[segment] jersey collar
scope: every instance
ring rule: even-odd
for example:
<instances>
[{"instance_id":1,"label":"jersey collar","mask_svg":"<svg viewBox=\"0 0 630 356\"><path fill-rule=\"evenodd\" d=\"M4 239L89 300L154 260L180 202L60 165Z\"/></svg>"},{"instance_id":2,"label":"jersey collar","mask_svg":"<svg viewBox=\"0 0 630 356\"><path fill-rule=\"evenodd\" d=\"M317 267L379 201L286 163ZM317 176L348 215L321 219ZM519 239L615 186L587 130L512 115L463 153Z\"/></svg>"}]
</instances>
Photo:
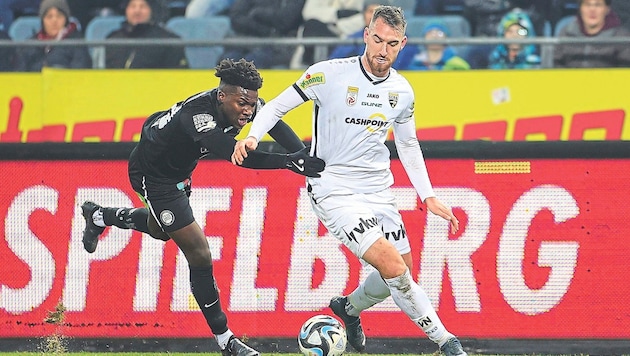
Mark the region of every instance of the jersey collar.
<instances>
[{"instance_id":1,"label":"jersey collar","mask_svg":"<svg viewBox=\"0 0 630 356\"><path fill-rule=\"evenodd\" d=\"M373 85L377 85L383 82L389 78L391 71L392 70L388 71L388 73L386 77L381 79L374 76L367 72L367 71L363 65L361 59L362 55L357 58L360 60L358 60L360 67L361 70L364 75Z\"/></svg>"}]
</instances>

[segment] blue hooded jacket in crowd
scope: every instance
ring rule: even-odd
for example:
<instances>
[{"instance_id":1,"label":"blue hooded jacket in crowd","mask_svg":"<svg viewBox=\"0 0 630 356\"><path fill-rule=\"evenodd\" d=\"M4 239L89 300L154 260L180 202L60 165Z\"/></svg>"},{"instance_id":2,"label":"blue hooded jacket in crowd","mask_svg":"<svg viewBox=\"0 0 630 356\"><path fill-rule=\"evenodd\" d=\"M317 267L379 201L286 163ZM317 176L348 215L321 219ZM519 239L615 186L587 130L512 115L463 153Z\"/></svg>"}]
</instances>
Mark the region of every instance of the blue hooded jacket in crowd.
<instances>
[{"instance_id":1,"label":"blue hooded jacket in crowd","mask_svg":"<svg viewBox=\"0 0 630 356\"><path fill-rule=\"evenodd\" d=\"M527 44L521 45L521 49L513 59L510 59L508 45L504 44L500 44L489 54L489 64L488 68L493 69L525 69L540 68L541 60L539 55L537 46L533 44ZM528 14L518 9L516 9L504 15L498 27L497 31L498 37L504 37L507 29L512 25L517 24L526 32L525 37L531 38L536 36L533 24Z\"/></svg>"}]
</instances>

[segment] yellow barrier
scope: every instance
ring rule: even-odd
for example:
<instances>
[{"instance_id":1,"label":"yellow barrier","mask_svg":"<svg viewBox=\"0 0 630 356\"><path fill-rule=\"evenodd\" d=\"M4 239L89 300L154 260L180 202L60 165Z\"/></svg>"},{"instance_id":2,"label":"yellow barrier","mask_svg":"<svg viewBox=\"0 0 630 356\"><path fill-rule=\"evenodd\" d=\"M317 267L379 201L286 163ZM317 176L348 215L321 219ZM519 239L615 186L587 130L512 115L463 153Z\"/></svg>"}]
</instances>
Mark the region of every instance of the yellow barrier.
<instances>
[{"instance_id":1,"label":"yellow barrier","mask_svg":"<svg viewBox=\"0 0 630 356\"><path fill-rule=\"evenodd\" d=\"M626 124L626 112L630 107L625 88L630 79L630 70L624 69L578 70L411 72L404 73L414 88L416 96L416 120L419 139L456 140L487 139L500 141L527 140L630 140L630 125ZM75 141L124 141L137 140L140 124L150 113L170 107L174 103L200 91L216 87L219 83L212 70L147 71L46 69L41 73L0 73L0 142ZM299 71L262 70L264 84L259 95L268 101L299 78ZM310 138L312 103L308 103L289 113L285 119L304 140Z\"/></svg>"}]
</instances>

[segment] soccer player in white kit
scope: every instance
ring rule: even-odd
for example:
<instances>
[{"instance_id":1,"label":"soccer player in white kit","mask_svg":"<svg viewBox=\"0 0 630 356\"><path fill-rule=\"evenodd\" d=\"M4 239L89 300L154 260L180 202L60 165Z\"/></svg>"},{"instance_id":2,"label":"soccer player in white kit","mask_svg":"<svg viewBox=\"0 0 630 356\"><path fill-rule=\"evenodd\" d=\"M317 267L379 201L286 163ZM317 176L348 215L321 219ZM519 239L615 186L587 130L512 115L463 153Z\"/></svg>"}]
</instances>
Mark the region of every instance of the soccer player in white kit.
<instances>
[{"instance_id":1,"label":"soccer player in white kit","mask_svg":"<svg viewBox=\"0 0 630 356\"><path fill-rule=\"evenodd\" d=\"M311 154L324 160L327 165L320 178L307 178L307 187L315 213L328 230L358 257L376 268L350 295L332 298L330 308L345 322L349 343L358 351L365 350L365 338L359 318L360 312L382 301L390 295L403 312L447 355L466 355L458 339L444 327L426 294L410 275L412 260L408 239L390 187L394 183L390 165L390 154L385 142L389 128L393 127L396 148L401 161L415 189L429 211L447 220L453 233L459 229L459 223L452 211L437 199L433 190L416 134L414 114L414 92L407 80L391 67L407 40L405 35L406 23L400 7L380 6L376 10L369 25L364 31L365 52L361 56L323 61L310 66L294 84L264 106L258 114L246 138L237 142L232 158L233 163L241 164L248 151L256 149L259 141L287 112L309 100L314 100ZM386 232L395 232L404 237L393 241L386 239Z\"/></svg>"}]
</instances>

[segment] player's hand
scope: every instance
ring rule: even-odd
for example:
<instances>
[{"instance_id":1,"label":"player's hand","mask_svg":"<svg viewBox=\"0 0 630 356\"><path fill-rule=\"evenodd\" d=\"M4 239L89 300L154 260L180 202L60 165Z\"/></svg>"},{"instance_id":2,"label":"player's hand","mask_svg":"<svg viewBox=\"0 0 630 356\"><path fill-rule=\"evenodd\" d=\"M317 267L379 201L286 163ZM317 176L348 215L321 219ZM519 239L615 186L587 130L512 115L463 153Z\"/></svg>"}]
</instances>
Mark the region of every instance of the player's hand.
<instances>
[{"instance_id":1,"label":"player's hand","mask_svg":"<svg viewBox=\"0 0 630 356\"><path fill-rule=\"evenodd\" d=\"M307 146L299 151L292 153L286 155L286 168L298 174L303 175L309 177L320 177L320 172L324 170L325 166L325 162L321 159L317 157L313 157L309 155L310 147L311 146Z\"/></svg>"},{"instance_id":2,"label":"player's hand","mask_svg":"<svg viewBox=\"0 0 630 356\"><path fill-rule=\"evenodd\" d=\"M242 165L244 159L248 156L247 152L257 149L258 143L254 137L250 136L242 140L237 141L235 145L234 151L231 157L232 164Z\"/></svg>"},{"instance_id":3,"label":"player's hand","mask_svg":"<svg viewBox=\"0 0 630 356\"><path fill-rule=\"evenodd\" d=\"M426 204L429 211L436 215L441 217L449 222L451 231L452 234L456 233L459 229L459 222L452 212L452 210L439 201L436 197L430 197L425 200L425 204Z\"/></svg>"}]
</instances>

